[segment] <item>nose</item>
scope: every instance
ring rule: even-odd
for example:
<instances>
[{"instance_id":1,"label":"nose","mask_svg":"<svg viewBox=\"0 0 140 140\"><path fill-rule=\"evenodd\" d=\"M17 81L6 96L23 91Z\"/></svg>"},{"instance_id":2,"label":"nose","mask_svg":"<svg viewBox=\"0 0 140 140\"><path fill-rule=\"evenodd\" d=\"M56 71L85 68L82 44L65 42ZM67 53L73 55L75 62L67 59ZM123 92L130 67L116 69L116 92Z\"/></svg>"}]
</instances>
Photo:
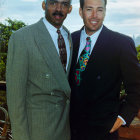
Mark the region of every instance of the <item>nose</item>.
<instances>
[{"instance_id":1,"label":"nose","mask_svg":"<svg viewBox=\"0 0 140 140\"><path fill-rule=\"evenodd\" d=\"M94 10L92 13L92 17L95 18L97 17L97 12Z\"/></svg>"}]
</instances>

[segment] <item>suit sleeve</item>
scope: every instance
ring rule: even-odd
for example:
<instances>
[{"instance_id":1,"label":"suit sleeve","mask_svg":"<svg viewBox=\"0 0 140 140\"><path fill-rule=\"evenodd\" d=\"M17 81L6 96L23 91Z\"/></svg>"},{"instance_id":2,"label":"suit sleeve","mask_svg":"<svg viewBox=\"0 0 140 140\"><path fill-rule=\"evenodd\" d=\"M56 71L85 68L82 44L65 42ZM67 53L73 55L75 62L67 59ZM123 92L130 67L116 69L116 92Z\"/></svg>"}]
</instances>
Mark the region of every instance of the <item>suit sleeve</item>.
<instances>
[{"instance_id":1,"label":"suit sleeve","mask_svg":"<svg viewBox=\"0 0 140 140\"><path fill-rule=\"evenodd\" d=\"M9 114L11 123L12 131L12 135L14 139L15 140L30 140L29 135L28 128L28 124L26 108L26 89L27 83L28 67L28 63L27 59L28 57L27 48L24 47L23 39L18 35L15 32L14 35L13 33L9 42L8 49L7 63L6 72L7 94L7 101Z\"/></svg>"},{"instance_id":2,"label":"suit sleeve","mask_svg":"<svg viewBox=\"0 0 140 140\"><path fill-rule=\"evenodd\" d=\"M123 81L125 86L125 90L127 94L125 102L123 102L120 109L120 113L119 115L126 121L126 125L129 126L133 119L137 114L138 110L140 107L140 65L138 61L137 56L136 49L134 43L132 39L128 39L124 44L123 42L124 46L122 46L121 51L120 64Z\"/></svg>"}]
</instances>

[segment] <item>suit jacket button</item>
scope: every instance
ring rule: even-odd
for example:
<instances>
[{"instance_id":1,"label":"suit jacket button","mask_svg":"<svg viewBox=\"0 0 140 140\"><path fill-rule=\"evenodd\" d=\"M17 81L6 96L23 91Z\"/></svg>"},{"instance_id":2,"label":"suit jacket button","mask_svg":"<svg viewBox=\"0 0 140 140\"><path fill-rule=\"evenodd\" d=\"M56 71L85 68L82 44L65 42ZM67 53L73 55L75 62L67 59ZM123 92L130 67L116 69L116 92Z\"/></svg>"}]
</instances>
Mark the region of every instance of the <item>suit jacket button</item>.
<instances>
[{"instance_id":1,"label":"suit jacket button","mask_svg":"<svg viewBox=\"0 0 140 140\"><path fill-rule=\"evenodd\" d=\"M54 94L54 92L51 92L51 96L55 95Z\"/></svg>"},{"instance_id":2,"label":"suit jacket button","mask_svg":"<svg viewBox=\"0 0 140 140\"><path fill-rule=\"evenodd\" d=\"M101 78L101 76L99 74L97 77L97 80L100 80Z\"/></svg>"},{"instance_id":3,"label":"suit jacket button","mask_svg":"<svg viewBox=\"0 0 140 140\"><path fill-rule=\"evenodd\" d=\"M49 74L46 74L46 78L48 79L49 78Z\"/></svg>"},{"instance_id":4,"label":"suit jacket button","mask_svg":"<svg viewBox=\"0 0 140 140\"><path fill-rule=\"evenodd\" d=\"M68 105L70 102L70 100L68 98L66 102Z\"/></svg>"}]
</instances>

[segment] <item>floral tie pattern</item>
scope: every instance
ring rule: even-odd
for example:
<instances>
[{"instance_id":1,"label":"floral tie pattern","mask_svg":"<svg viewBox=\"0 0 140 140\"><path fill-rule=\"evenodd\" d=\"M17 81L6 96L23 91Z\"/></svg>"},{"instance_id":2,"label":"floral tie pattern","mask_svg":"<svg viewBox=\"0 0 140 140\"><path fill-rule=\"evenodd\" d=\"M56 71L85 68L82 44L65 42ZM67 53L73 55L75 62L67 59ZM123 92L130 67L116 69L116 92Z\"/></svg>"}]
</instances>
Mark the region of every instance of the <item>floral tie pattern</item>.
<instances>
[{"instance_id":1,"label":"floral tie pattern","mask_svg":"<svg viewBox=\"0 0 140 140\"><path fill-rule=\"evenodd\" d=\"M76 67L75 78L75 79L77 86L79 86L82 79L81 78L81 74L86 68L90 55L91 44L91 40L90 37L87 37L86 40L87 40L86 45L80 56Z\"/></svg>"}]
</instances>

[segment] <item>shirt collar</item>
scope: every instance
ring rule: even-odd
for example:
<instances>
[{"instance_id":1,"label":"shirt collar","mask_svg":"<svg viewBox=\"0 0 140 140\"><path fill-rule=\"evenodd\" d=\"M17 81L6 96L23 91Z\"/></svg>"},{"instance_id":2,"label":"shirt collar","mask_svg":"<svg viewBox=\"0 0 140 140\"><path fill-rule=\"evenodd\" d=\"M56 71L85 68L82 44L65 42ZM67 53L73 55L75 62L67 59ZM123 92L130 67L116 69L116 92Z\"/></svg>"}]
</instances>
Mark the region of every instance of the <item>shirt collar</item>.
<instances>
[{"instance_id":1,"label":"shirt collar","mask_svg":"<svg viewBox=\"0 0 140 140\"><path fill-rule=\"evenodd\" d=\"M98 38L99 35L102 30L103 26L103 24L100 28L100 29L90 36L86 34L85 28L84 26L83 33L83 37L85 38L90 37L91 39L91 40L95 38L96 36Z\"/></svg>"}]
</instances>

